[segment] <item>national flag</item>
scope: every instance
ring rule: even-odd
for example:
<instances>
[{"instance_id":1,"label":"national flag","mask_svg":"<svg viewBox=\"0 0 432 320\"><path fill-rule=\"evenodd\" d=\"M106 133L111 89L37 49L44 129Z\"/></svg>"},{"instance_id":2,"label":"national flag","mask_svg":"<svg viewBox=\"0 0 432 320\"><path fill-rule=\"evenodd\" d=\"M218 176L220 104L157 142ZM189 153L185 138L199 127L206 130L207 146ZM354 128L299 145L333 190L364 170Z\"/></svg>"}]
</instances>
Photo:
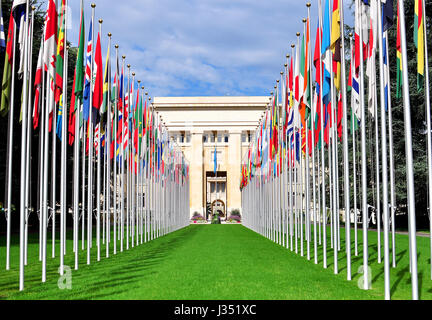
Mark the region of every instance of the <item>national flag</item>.
<instances>
[{"instance_id":1,"label":"national flag","mask_svg":"<svg viewBox=\"0 0 432 320\"><path fill-rule=\"evenodd\" d=\"M397 62L397 66L396 73L397 77L396 82L396 96L397 98L401 98L402 94L402 89L403 79L402 74L403 68L402 59L401 38L400 17L399 6L397 6L397 33L396 44L397 56L396 54Z\"/></svg>"},{"instance_id":2,"label":"national flag","mask_svg":"<svg viewBox=\"0 0 432 320\"><path fill-rule=\"evenodd\" d=\"M110 49L110 48L108 45L106 60L104 72L103 83L103 103L102 108L100 112L102 114L106 112L107 110L108 103L110 99L108 95L110 87L111 79L110 80L111 72Z\"/></svg>"},{"instance_id":3,"label":"national flag","mask_svg":"<svg viewBox=\"0 0 432 320\"><path fill-rule=\"evenodd\" d=\"M331 30L331 41L330 46L333 52L334 54L335 52L337 41L341 38L340 25L340 17L339 0L334 0L333 2L333 6Z\"/></svg>"},{"instance_id":4,"label":"national flag","mask_svg":"<svg viewBox=\"0 0 432 320\"><path fill-rule=\"evenodd\" d=\"M0 52L1 52L5 51L6 47L6 40L4 30L4 23L2 10L1 1L0 2Z\"/></svg>"},{"instance_id":5,"label":"national flag","mask_svg":"<svg viewBox=\"0 0 432 320\"><path fill-rule=\"evenodd\" d=\"M359 80L358 75L355 70L355 66L353 62L354 61L355 63L355 54L354 49L352 52L351 64L349 81L351 85L350 87L352 88L351 93L351 107L355 115L358 120L361 120L360 96L359 84Z\"/></svg>"},{"instance_id":6,"label":"national flag","mask_svg":"<svg viewBox=\"0 0 432 320\"><path fill-rule=\"evenodd\" d=\"M92 28L93 30L92 22L90 22L90 26L89 31L87 47L85 79L83 98L83 119L88 121L89 117L90 107L91 104L90 99L91 92L93 85L93 77L91 68L93 51L92 44Z\"/></svg>"},{"instance_id":7,"label":"national flag","mask_svg":"<svg viewBox=\"0 0 432 320\"><path fill-rule=\"evenodd\" d=\"M12 72L13 50L15 38L14 35L15 23L13 17L13 12L11 11L9 23L8 35L7 42L5 57L2 84L2 92L1 99L0 113L3 117L8 113L10 106L10 96L11 86Z\"/></svg>"},{"instance_id":8,"label":"national flag","mask_svg":"<svg viewBox=\"0 0 432 320\"><path fill-rule=\"evenodd\" d=\"M214 167L214 173L216 176L217 170L217 150L215 145L214 153L214 157L213 161Z\"/></svg>"},{"instance_id":9,"label":"national flag","mask_svg":"<svg viewBox=\"0 0 432 320\"><path fill-rule=\"evenodd\" d=\"M100 34L98 34L97 43L95 50L95 54L94 73L96 74L92 105L93 107L93 123L96 124L100 121L100 111L102 106L103 100L103 67L102 62L101 45Z\"/></svg>"},{"instance_id":10,"label":"national flag","mask_svg":"<svg viewBox=\"0 0 432 320\"><path fill-rule=\"evenodd\" d=\"M75 125L77 110L79 113L80 107L82 104L83 91L84 79L84 67L83 65L84 61L85 39L84 11L83 7L81 13L80 26L79 45L76 64L75 68L73 85L71 97L70 111L69 124L69 145L72 145L74 143L75 135ZM79 100L80 106L78 103Z\"/></svg>"},{"instance_id":11,"label":"national flag","mask_svg":"<svg viewBox=\"0 0 432 320\"><path fill-rule=\"evenodd\" d=\"M59 98L59 102L57 118L56 131L56 133L59 139L62 140L62 125L63 107L63 103L62 94Z\"/></svg>"},{"instance_id":12,"label":"national flag","mask_svg":"<svg viewBox=\"0 0 432 320\"><path fill-rule=\"evenodd\" d=\"M331 47L333 54L333 63L334 83L337 91L341 90L340 89L341 81L341 42L340 21L339 0L334 0L333 7L332 20L331 43Z\"/></svg>"},{"instance_id":13,"label":"national flag","mask_svg":"<svg viewBox=\"0 0 432 320\"><path fill-rule=\"evenodd\" d=\"M377 2L373 0L370 4L370 11L369 31L370 31L369 35L368 50L366 70L366 74L369 80L368 95L368 107L369 111L374 118L375 116L375 110L377 103L377 92L376 88L377 84L376 79L376 54L377 24Z\"/></svg>"},{"instance_id":14,"label":"national flag","mask_svg":"<svg viewBox=\"0 0 432 320\"><path fill-rule=\"evenodd\" d=\"M11 11L12 11L14 19L18 29L20 28L20 22L23 20L21 19L26 10L27 0L14 0L13 2Z\"/></svg>"},{"instance_id":15,"label":"national flag","mask_svg":"<svg viewBox=\"0 0 432 320\"><path fill-rule=\"evenodd\" d=\"M57 27L58 29L57 16L56 5L54 0L49 0L47 16L46 17L45 31L44 54L44 64L46 68L51 79L56 79L56 70L57 48ZM49 112L53 111L50 108Z\"/></svg>"},{"instance_id":16,"label":"national flag","mask_svg":"<svg viewBox=\"0 0 432 320\"><path fill-rule=\"evenodd\" d=\"M122 68L122 70L119 83L119 95L118 110L121 112L123 112L123 93L124 87L123 89L124 83L124 68Z\"/></svg>"},{"instance_id":17,"label":"national flag","mask_svg":"<svg viewBox=\"0 0 432 320\"><path fill-rule=\"evenodd\" d=\"M57 55L56 62L56 67L55 90L55 103L59 103L60 96L63 91L63 76L64 54L64 49L65 45L64 40L65 16L66 10L65 0L62 0L61 14L60 19L60 25L58 31Z\"/></svg>"},{"instance_id":18,"label":"national flag","mask_svg":"<svg viewBox=\"0 0 432 320\"><path fill-rule=\"evenodd\" d=\"M393 7L393 0L386 0L386 1L382 6L382 12L383 20L382 18L383 24L383 32L388 31L386 30L390 29L393 24L393 14L394 16Z\"/></svg>"},{"instance_id":19,"label":"national flag","mask_svg":"<svg viewBox=\"0 0 432 320\"><path fill-rule=\"evenodd\" d=\"M330 15L329 13L330 9L329 4L329 0L326 1L324 12L323 34L322 38L321 49L321 54L324 59L323 81L322 88L322 93L324 105L326 105L330 102L331 98L330 86L331 80L330 67L331 61L330 54L331 38L330 19Z\"/></svg>"},{"instance_id":20,"label":"national flag","mask_svg":"<svg viewBox=\"0 0 432 320\"><path fill-rule=\"evenodd\" d=\"M39 122L40 98L41 88L42 84L43 72L43 40L42 38L39 53L38 61L36 71L34 84L35 92L35 96L33 112L33 127L35 130L38 126Z\"/></svg>"},{"instance_id":21,"label":"national flag","mask_svg":"<svg viewBox=\"0 0 432 320\"><path fill-rule=\"evenodd\" d=\"M12 7L12 10L16 26L19 31L17 39L18 46L20 54L19 65L18 72L17 70L18 79L22 79L23 74L24 70L24 60L25 54L24 50L25 40L28 35L29 30L25 24L26 12L26 0L14 0ZM21 110L20 117L20 122L21 120L22 112Z\"/></svg>"},{"instance_id":22,"label":"national flag","mask_svg":"<svg viewBox=\"0 0 432 320\"><path fill-rule=\"evenodd\" d=\"M423 5L423 0L415 0L414 18L414 39L415 45L417 49L417 87L418 91L422 91L424 84L425 57L424 34L424 28Z\"/></svg>"}]
</instances>

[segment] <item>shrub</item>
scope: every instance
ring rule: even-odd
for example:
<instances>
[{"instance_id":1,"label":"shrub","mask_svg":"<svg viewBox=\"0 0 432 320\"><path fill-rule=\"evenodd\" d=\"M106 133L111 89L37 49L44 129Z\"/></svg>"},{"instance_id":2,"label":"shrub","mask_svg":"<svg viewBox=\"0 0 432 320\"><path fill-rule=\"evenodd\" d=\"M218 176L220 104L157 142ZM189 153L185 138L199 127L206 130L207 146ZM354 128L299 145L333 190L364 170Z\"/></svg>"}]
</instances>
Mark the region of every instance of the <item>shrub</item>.
<instances>
[{"instance_id":1,"label":"shrub","mask_svg":"<svg viewBox=\"0 0 432 320\"><path fill-rule=\"evenodd\" d=\"M218 212L214 214L212 219L211 224L221 224L220 217L220 216L219 212Z\"/></svg>"},{"instance_id":2,"label":"shrub","mask_svg":"<svg viewBox=\"0 0 432 320\"><path fill-rule=\"evenodd\" d=\"M228 222L241 222L241 217L238 215L232 215L231 213L231 215L228 220L230 221Z\"/></svg>"},{"instance_id":3,"label":"shrub","mask_svg":"<svg viewBox=\"0 0 432 320\"><path fill-rule=\"evenodd\" d=\"M238 209L233 209L231 212L231 216L236 216L241 217L240 210Z\"/></svg>"},{"instance_id":4,"label":"shrub","mask_svg":"<svg viewBox=\"0 0 432 320\"><path fill-rule=\"evenodd\" d=\"M200 221L204 220L204 217L200 214L198 212L194 212L194 213L191 219L193 221Z\"/></svg>"}]
</instances>

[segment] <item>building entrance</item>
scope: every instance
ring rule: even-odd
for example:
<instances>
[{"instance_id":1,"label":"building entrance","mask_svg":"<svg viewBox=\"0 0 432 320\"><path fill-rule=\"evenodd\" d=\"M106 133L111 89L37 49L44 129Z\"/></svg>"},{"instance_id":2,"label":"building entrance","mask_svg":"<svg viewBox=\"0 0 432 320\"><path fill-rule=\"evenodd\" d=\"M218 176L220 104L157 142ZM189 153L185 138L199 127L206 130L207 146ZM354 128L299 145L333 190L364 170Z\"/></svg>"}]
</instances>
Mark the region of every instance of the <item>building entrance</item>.
<instances>
[{"instance_id":1,"label":"building entrance","mask_svg":"<svg viewBox=\"0 0 432 320\"><path fill-rule=\"evenodd\" d=\"M218 172L215 176L214 172L207 172L206 177L207 175L206 192L206 200L207 206L206 218L211 220L211 216L218 211L220 211L220 216L222 219L226 219L227 197L227 179L226 172Z\"/></svg>"}]
</instances>

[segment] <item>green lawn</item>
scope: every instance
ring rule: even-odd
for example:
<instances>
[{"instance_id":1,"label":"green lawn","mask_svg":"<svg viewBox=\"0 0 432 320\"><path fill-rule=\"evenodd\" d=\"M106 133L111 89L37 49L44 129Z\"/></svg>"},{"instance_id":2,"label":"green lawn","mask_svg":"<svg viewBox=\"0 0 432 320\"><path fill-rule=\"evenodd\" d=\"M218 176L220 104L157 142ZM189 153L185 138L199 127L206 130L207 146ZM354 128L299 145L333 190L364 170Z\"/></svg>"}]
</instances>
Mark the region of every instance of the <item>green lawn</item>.
<instances>
[{"instance_id":1,"label":"green lawn","mask_svg":"<svg viewBox=\"0 0 432 320\"><path fill-rule=\"evenodd\" d=\"M116 255L111 254L109 259L105 258L105 247L102 248L102 260L96 263L96 246L92 250L92 265L86 266L86 251L80 251L80 266L78 271L72 270L72 290L60 290L57 285L58 277L57 271L59 259L48 258L47 283L41 284L41 265L38 259L38 234L31 234L29 248L29 265L26 269L25 292L18 292L18 237L13 237L12 271L4 271L5 251L5 238L0 239L0 259L2 266L0 273L0 299L197 299L201 300L212 299L352 299L383 299L383 266L376 263L376 249L373 244L376 240L376 232L370 232L370 260L372 264L373 290L365 291L358 288L357 283L360 276L357 271L362 261L361 256L353 258L353 281L347 281L343 255L339 254L340 274L333 275L333 251L328 253L328 269L322 269L322 256L320 252L318 266L306 259L239 225L193 225L166 236ZM397 235L398 253L398 268L392 271L392 299L411 299L410 276L408 265L408 236ZM422 299L432 299L432 285L429 268L429 239L418 237L420 281ZM68 240L68 248L65 264L74 267L74 257L72 251L72 240ZM69 232L68 238L73 238ZM52 249L48 246L49 254Z\"/></svg>"}]
</instances>

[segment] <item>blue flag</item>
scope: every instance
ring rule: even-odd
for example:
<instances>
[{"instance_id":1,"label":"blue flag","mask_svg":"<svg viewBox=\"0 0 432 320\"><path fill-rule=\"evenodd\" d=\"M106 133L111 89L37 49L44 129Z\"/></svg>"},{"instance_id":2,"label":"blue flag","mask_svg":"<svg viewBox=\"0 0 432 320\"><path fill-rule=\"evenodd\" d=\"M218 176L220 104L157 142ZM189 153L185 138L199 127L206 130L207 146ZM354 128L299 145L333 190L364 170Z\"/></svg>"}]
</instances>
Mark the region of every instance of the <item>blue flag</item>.
<instances>
[{"instance_id":1,"label":"blue flag","mask_svg":"<svg viewBox=\"0 0 432 320\"><path fill-rule=\"evenodd\" d=\"M91 84L93 75L91 74L92 52L92 22L90 22L89 35L88 40L87 53L86 74L85 72L86 77L85 81L83 97L83 116L84 120L88 121L89 117L90 104L91 104L90 98Z\"/></svg>"},{"instance_id":2,"label":"blue flag","mask_svg":"<svg viewBox=\"0 0 432 320\"><path fill-rule=\"evenodd\" d=\"M217 150L215 145L214 156L214 174L216 174L217 170Z\"/></svg>"},{"instance_id":3,"label":"blue flag","mask_svg":"<svg viewBox=\"0 0 432 320\"><path fill-rule=\"evenodd\" d=\"M6 47L6 42L4 30L4 24L2 11L1 2L0 0L0 50L1 52L5 51Z\"/></svg>"}]
</instances>

